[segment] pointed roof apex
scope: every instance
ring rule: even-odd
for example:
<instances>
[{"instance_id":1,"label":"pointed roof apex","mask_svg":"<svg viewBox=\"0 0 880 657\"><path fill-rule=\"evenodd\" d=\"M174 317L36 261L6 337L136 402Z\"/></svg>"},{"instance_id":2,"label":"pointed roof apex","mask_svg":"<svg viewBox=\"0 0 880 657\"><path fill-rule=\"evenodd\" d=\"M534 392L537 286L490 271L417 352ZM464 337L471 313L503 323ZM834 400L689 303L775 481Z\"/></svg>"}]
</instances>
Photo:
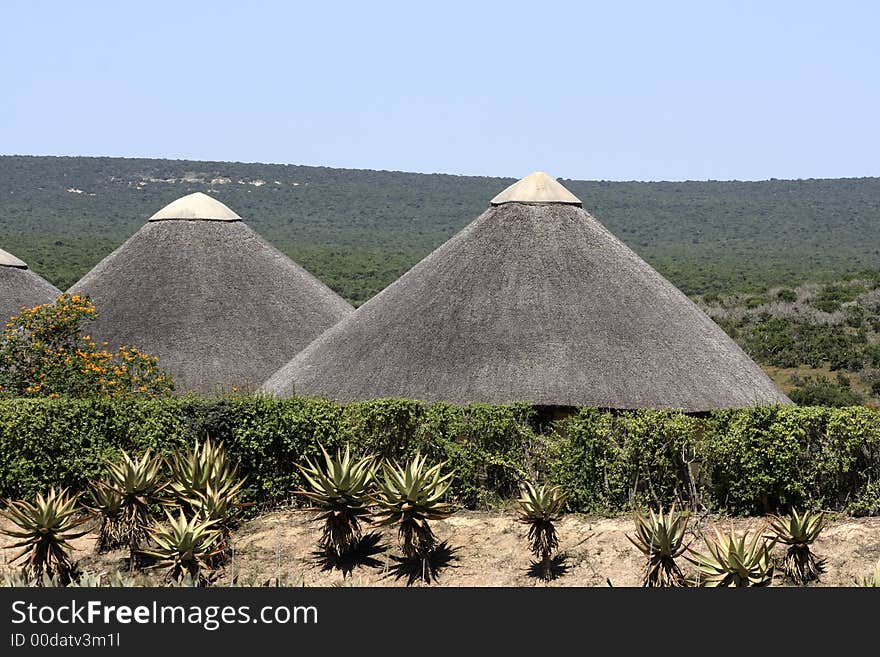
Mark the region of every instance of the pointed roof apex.
<instances>
[{"instance_id":1,"label":"pointed roof apex","mask_svg":"<svg viewBox=\"0 0 880 657\"><path fill-rule=\"evenodd\" d=\"M534 172L518 181L504 190L492 199L490 203L494 206L512 202L538 204L555 203L581 206L581 201L557 181L544 172Z\"/></svg>"},{"instance_id":2,"label":"pointed roof apex","mask_svg":"<svg viewBox=\"0 0 880 657\"><path fill-rule=\"evenodd\" d=\"M17 268L22 269L28 269L28 265L26 263L15 256L1 249L0 250L0 266Z\"/></svg>"},{"instance_id":3,"label":"pointed roof apex","mask_svg":"<svg viewBox=\"0 0 880 657\"><path fill-rule=\"evenodd\" d=\"M201 192L197 192L182 197L170 203L150 217L149 221L180 220L228 221L241 221L240 217L223 203Z\"/></svg>"}]
</instances>

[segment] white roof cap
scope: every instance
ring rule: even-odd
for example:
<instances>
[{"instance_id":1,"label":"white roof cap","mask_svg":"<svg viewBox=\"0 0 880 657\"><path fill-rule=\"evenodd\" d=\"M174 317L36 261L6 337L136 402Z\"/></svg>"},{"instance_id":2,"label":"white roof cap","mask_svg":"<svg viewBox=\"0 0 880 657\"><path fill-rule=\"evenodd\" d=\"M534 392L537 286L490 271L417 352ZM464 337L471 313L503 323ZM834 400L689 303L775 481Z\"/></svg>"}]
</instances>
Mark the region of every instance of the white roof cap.
<instances>
[{"instance_id":1,"label":"white roof cap","mask_svg":"<svg viewBox=\"0 0 880 657\"><path fill-rule=\"evenodd\" d=\"M550 203L581 205L581 201L562 185L544 172L536 172L527 176L505 189L491 200L491 205L498 205L511 202L541 204Z\"/></svg>"},{"instance_id":2,"label":"white roof cap","mask_svg":"<svg viewBox=\"0 0 880 657\"><path fill-rule=\"evenodd\" d=\"M197 192L182 197L170 203L150 217L149 221L175 220L237 221L242 220L238 215L225 205L217 200L201 192Z\"/></svg>"},{"instance_id":3,"label":"white roof cap","mask_svg":"<svg viewBox=\"0 0 880 657\"><path fill-rule=\"evenodd\" d=\"M26 263L15 256L1 249L0 250L0 266L28 269L28 265Z\"/></svg>"}]
</instances>

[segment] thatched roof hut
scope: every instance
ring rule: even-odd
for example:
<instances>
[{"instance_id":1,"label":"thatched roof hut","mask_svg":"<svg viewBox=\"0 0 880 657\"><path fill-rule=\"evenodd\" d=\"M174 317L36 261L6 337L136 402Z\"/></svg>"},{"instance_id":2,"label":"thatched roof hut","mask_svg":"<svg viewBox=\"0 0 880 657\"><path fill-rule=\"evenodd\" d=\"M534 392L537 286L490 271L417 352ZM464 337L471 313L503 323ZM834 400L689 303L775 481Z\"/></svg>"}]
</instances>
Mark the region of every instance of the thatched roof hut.
<instances>
[{"instance_id":1,"label":"thatched roof hut","mask_svg":"<svg viewBox=\"0 0 880 657\"><path fill-rule=\"evenodd\" d=\"M171 203L152 216L142 228L72 287L71 292L90 294L100 317L89 330L93 337L110 342L110 346L130 345L158 357L161 366L172 374L178 391L208 394L228 391L235 387L244 390L256 388L264 379L320 334L353 311L352 307L317 279L254 232L228 207L204 193L193 193Z\"/></svg>"},{"instance_id":2,"label":"thatched roof hut","mask_svg":"<svg viewBox=\"0 0 880 657\"><path fill-rule=\"evenodd\" d=\"M59 290L31 270L26 263L8 252L0 250L0 317L4 322L13 316L19 313L22 307L31 307L53 302L61 293Z\"/></svg>"},{"instance_id":3,"label":"thatched roof hut","mask_svg":"<svg viewBox=\"0 0 880 657\"><path fill-rule=\"evenodd\" d=\"M279 395L324 396L342 401L382 397L403 397L460 403L524 401L547 406L594 406L617 409L678 408L691 412L768 403L790 403L753 361L693 303L583 209L580 200L544 173L534 173L500 193L482 215L369 302L311 344L265 382L264 390Z\"/></svg>"}]
</instances>

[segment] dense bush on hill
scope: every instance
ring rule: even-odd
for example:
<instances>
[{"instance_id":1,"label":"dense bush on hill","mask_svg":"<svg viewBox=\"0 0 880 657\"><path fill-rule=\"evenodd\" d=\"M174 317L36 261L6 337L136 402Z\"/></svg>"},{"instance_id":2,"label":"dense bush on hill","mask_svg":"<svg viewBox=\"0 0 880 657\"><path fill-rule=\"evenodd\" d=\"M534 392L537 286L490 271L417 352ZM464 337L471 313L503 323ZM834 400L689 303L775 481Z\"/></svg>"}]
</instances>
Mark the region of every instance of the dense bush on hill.
<instances>
[{"instance_id":1,"label":"dense bush on hill","mask_svg":"<svg viewBox=\"0 0 880 657\"><path fill-rule=\"evenodd\" d=\"M828 378L823 376L814 377L806 377L801 381L797 381L798 387L789 393L790 399L795 403L802 406L824 406L841 407L858 405L864 401L861 395L853 391L848 380L839 378L835 383Z\"/></svg>"},{"instance_id":2,"label":"dense bush on hill","mask_svg":"<svg viewBox=\"0 0 880 657\"><path fill-rule=\"evenodd\" d=\"M563 486L572 511L613 513L641 504L681 502L744 514L797 505L869 513L880 513L880 489L875 481L880 463L880 424L877 412L866 408L773 407L716 412L703 419L660 410L613 414L588 408L550 425L526 405L460 407L403 400L383 400L345 405L319 400L245 397L212 399L100 400L30 399L0 400L0 494L28 498L54 484L81 490L89 479L102 474L104 458L122 448L138 451L149 447L167 454L207 435L224 441L248 478L246 496L255 511L290 500L290 491L303 485L296 465L319 456L319 443L331 449L349 442L357 452L392 457L410 455L419 449L433 460L447 460L455 475L451 491L455 501L470 508L480 508L515 498L519 482L537 477Z\"/></svg>"},{"instance_id":3,"label":"dense bush on hill","mask_svg":"<svg viewBox=\"0 0 880 657\"><path fill-rule=\"evenodd\" d=\"M0 246L29 262L33 269L64 290L140 227L151 214L175 198L194 191L207 191L234 209L258 231L356 305L371 297L487 208L489 200L513 179L342 169L286 165L110 158L1 156L0 161ZM835 277L880 264L880 178L828 180L774 180L759 182L656 182L562 181L602 223L687 293L728 292Z\"/></svg>"},{"instance_id":4,"label":"dense bush on hill","mask_svg":"<svg viewBox=\"0 0 880 657\"><path fill-rule=\"evenodd\" d=\"M793 372L789 383L797 388L789 396L798 403L825 405L850 405L860 403L863 397L877 397L880 389L880 271L867 270L828 284L811 283L789 288L770 288L759 294L708 294L696 298L697 303L754 359L761 364L780 368L817 370L826 367L826 372ZM827 371L838 373L834 381L828 378ZM858 390L852 389L850 378L858 383ZM842 373L851 373L849 379Z\"/></svg>"}]
</instances>

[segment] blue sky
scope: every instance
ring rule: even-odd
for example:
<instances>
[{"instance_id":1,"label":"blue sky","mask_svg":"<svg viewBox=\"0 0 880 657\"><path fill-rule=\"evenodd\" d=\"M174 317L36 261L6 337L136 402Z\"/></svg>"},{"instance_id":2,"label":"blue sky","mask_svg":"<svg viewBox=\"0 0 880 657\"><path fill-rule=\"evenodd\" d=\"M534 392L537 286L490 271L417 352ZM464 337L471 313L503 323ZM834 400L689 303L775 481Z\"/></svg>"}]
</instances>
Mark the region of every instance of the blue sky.
<instances>
[{"instance_id":1,"label":"blue sky","mask_svg":"<svg viewBox=\"0 0 880 657\"><path fill-rule=\"evenodd\" d=\"M4 2L0 11L0 153L186 158L517 177L539 169L564 178L622 180L706 180L880 176L880 2L455 2L163 2Z\"/></svg>"}]
</instances>

